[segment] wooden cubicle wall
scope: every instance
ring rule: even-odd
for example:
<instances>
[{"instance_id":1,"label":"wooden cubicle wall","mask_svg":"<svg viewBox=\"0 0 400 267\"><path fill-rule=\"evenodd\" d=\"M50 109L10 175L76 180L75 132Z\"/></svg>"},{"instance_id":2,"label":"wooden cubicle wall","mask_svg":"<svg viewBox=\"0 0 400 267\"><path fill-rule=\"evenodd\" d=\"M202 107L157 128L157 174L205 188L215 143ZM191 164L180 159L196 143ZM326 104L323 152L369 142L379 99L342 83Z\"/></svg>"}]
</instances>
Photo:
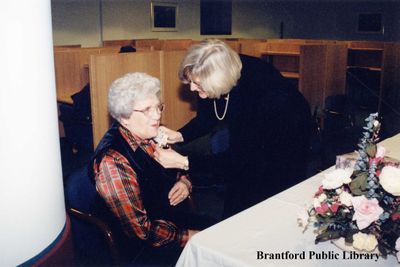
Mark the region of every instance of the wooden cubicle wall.
<instances>
[{"instance_id":1,"label":"wooden cubicle wall","mask_svg":"<svg viewBox=\"0 0 400 267\"><path fill-rule=\"evenodd\" d=\"M397 112L400 110L400 43L385 43L384 46L382 64L381 78L380 89L380 93L378 111L381 111L382 101L387 105L389 105L391 108L395 108Z\"/></svg>"},{"instance_id":2,"label":"wooden cubicle wall","mask_svg":"<svg viewBox=\"0 0 400 267\"><path fill-rule=\"evenodd\" d=\"M309 102L312 109L317 107L322 108L324 107L324 101L328 95L345 94L346 85L347 53L347 46L343 44L341 45L304 45L300 46L300 54L299 81L299 89Z\"/></svg>"},{"instance_id":3,"label":"wooden cubicle wall","mask_svg":"<svg viewBox=\"0 0 400 267\"><path fill-rule=\"evenodd\" d=\"M117 46L121 47L122 46L133 46L135 45L135 41L132 39L126 39L124 40L104 40L103 43L103 47Z\"/></svg>"},{"instance_id":4,"label":"wooden cubicle wall","mask_svg":"<svg viewBox=\"0 0 400 267\"><path fill-rule=\"evenodd\" d=\"M281 73L285 77L292 80L308 101L312 109L318 108L323 109L326 96L345 93L346 84L347 44L312 43L297 39L287 41L281 40L269 40L265 42L252 43L242 44L242 53L263 58L275 66Z\"/></svg>"},{"instance_id":5,"label":"wooden cubicle wall","mask_svg":"<svg viewBox=\"0 0 400 267\"><path fill-rule=\"evenodd\" d=\"M145 72L160 79L162 90L162 100L166 105L166 109L162 119L162 123L171 128L176 129L182 126L196 115L193 109L193 97L184 97L184 92L190 91L183 87L177 77L177 72L179 64L186 51L150 51L135 53L112 55L92 55L90 62L90 73L92 113L93 132L94 146L96 146L110 125L110 119L108 114L107 99L108 89L112 81L125 74L131 72Z\"/></svg>"},{"instance_id":6,"label":"wooden cubicle wall","mask_svg":"<svg viewBox=\"0 0 400 267\"><path fill-rule=\"evenodd\" d=\"M119 47L113 47L99 48L70 48L59 50L61 49L54 50L55 72L56 81L57 101L72 104L71 94L72 95L80 91L89 81L89 67L90 55L107 53L117 54L119 50Z\"/></svg>"}]
</instances>

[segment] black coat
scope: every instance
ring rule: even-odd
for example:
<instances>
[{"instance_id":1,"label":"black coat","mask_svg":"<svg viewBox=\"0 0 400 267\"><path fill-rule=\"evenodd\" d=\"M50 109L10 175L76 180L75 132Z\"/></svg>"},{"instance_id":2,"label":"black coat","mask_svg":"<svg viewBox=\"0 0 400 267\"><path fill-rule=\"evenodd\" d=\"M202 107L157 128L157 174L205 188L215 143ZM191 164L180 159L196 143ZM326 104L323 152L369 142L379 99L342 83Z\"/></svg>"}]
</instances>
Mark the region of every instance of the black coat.
<instances>
[{"instance_id":1,"label":"black coat","mask_svg":"<svg viewBox=\"0 0 400 267\"><path fill-rule=\"evenodd\" d=\"M309 105L300 92L295 88L271 65L261 59L240 55L243 66L238 84L231 90L227 113L224 121L227 122L230 136L227 157L228 164L224 168L227 174L227 196L225 202L225 216L229 216L261 201L297 183L305 178L307 158L311 125L311 117ZM209 132L218 122L214 110L213 99L199 99L197 116L180 130L186 143ZM222 115L226 101L222 98L216 101L220 116ZM190 166L194 166L202 159L189 156ZM214 157L212 164L219 164Z\"/></svg>"}]
</instances>

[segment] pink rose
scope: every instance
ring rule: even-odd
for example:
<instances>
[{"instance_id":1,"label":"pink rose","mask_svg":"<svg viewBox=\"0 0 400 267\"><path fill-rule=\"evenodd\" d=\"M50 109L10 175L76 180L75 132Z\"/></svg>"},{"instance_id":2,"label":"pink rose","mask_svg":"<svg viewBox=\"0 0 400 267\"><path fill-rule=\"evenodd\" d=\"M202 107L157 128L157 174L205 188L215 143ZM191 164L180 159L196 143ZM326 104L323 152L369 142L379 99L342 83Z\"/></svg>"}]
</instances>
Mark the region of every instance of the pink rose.
<instances>
[{"instance_id":1,"label":"pink rose","mask_svg":"<svg viewBox=\"0 0 400 267\"><path fill-rule=\"evenodd\" d=\"M356 197L352 197L352 201L355 212L352 219L353 221L356 220L357 225L360 230L361 230L367 227L373 222L379 219L380 215L385 211L379 206L378 200L374 198L372 199L368 199L364 196L360 196Z\"/></svg>"}]
</instances>

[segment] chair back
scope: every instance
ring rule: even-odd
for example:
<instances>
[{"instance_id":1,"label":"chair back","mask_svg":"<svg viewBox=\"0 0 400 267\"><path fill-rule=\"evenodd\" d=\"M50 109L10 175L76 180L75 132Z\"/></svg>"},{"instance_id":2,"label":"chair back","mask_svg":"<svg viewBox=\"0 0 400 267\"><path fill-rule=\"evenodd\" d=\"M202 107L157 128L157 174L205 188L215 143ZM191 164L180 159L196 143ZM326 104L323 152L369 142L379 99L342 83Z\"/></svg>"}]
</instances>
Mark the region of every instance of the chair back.
<instances>
[{"instance_id":1,"label":"chair back","mask_svg":"<svg viewBox=\"0 0 400 267\"><path fill-rule=\"evenodd\" d=\"M67 179L65 186L66 203L68 210L73 216L71 216L72 230L76 257L79 264L98 265L114 265L123 262L129 262L140 252L139 243L131 241L125 236L119 223L110 211L103 200L97 192L94 184L88 174L87 169L87 164L84 167L72 173ZM127 249L130 253L124 253Z\"/></svg>"},{"instance_id":2,"label":"chair back","mask_svg":"<svg viewBox=\"0 0 400 267\"><path fill-rule=\"evenodd\" d=\"M95 212L97 199L98 196L94 186L91 182L87 174L87 166L84 167L72 173L67 179L65 186L66 205L69 211L76 216L71 216L72 232L75 250L76 259L77 263L82 264L94 265L99 264L113 264L113 258L111 253L101 231L94 222L91 222L89 218L93 218ZM73 211L79 212L83 216L76 215Z\"/></svg>"}]
</instances>

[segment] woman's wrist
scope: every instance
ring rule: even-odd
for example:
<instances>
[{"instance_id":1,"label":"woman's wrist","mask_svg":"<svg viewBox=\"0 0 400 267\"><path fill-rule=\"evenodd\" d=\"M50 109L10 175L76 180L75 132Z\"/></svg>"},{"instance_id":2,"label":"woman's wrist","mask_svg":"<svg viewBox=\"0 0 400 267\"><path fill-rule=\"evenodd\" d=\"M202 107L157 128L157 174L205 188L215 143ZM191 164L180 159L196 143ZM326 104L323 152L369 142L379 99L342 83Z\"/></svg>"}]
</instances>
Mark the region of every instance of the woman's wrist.
<instances>
[{"instance_id":1,"label":"woman's wrist","mask_svg":"<svg viewBox=\"0 0 400 267\"><path fill-rule=\"evenodd\" d=\"M190 180L189 180L187 176L183 175L184 176L180 176L180 180L179 181L183 183L187 188L190 194L192 191L192 184Z\"/></svg>"}]
</instances>

